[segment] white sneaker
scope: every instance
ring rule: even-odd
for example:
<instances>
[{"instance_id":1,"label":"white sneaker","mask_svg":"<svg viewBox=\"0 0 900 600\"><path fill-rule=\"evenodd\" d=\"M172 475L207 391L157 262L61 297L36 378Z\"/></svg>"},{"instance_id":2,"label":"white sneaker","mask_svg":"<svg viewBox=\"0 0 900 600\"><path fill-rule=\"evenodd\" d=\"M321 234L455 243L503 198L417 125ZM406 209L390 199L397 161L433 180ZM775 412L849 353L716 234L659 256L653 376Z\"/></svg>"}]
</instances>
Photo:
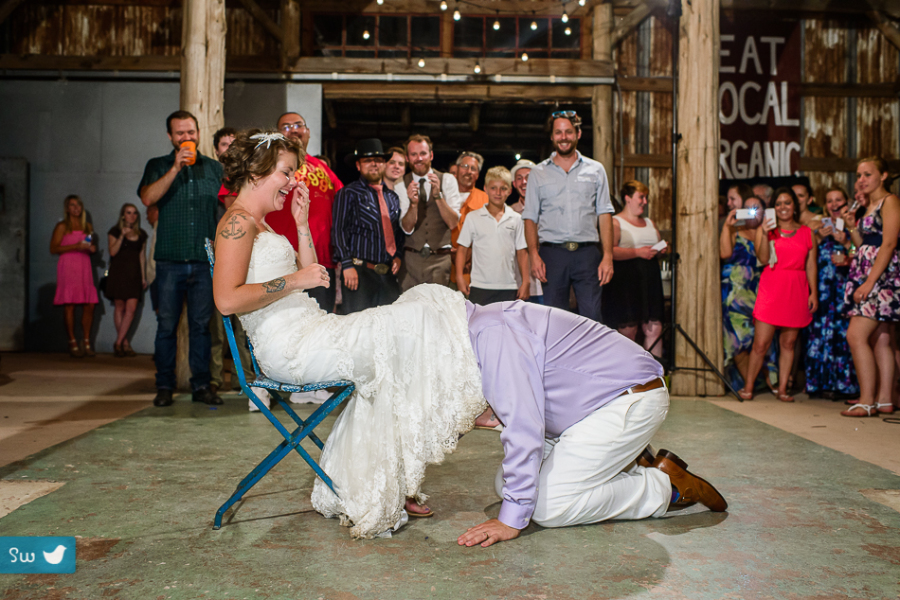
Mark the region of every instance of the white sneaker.
<instances>
[{"instance_id":1,"label":"white sneaker","mask_svg":"<svg viewBox=\"0 0 900 600\"><path fill-rule=\"evenodd\" d=\"M298 392L290 394L290 402L297 404L311 403L314 404L322 404L331 397L331 393L324 389L310 392Z\"/></svg>"},{"instance_id":2,"label":"white sneaker","mask_svg":"<svg viewBox=\"0 0 900 600\"><path fill-rule=\"evenodd\" d=\"M251 389L267 408L270 408L271 402L271 397L266 389L260 388L251 388ZM249 412L260 412L260 410L253 400L249 399L248 401L249 405Z\"/></svg>"}]
</instances>

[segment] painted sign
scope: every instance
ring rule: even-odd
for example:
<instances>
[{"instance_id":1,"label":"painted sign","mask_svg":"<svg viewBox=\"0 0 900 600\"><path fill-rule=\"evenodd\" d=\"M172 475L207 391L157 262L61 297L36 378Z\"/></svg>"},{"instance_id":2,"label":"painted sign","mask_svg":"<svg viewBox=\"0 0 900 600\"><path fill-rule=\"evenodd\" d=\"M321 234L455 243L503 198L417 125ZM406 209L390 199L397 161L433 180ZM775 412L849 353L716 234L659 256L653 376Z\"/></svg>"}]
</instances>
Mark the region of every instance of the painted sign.
<instances>
[{"instance_id":1,"label":"painted sign","mask_svg":"<svg viewBox=\"0 0 900 600\"><path fill-rule=\"evenodd\" d=\"M719 92L720 124L720 179L791 176L797 171L801 149L800 134L801 29L799 20L749 19L743 16L735 20L722 19L720 43Z\"/></svg>"}]
</instances>

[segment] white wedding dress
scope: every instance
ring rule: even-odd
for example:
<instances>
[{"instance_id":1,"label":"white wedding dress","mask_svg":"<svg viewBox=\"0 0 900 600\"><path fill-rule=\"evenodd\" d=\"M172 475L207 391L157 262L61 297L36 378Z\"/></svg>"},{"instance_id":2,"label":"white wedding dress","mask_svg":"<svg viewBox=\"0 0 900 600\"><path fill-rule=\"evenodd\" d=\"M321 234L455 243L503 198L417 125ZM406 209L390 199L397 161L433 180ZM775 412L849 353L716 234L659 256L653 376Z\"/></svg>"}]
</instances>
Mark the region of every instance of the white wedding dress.
<instances>
[{"instance_id":1,"label":"white wedding dress","mask_svg":"<svg viewBox=\"0 0 900 600\"><path fill-rule=\"evenodd\" d=\"M421 285L403 294L394 304L344 316L326 313L304 292L294 292L264 308L239 316L252 342L261 370L269 377L282 382L305 383L341 379L353 380L357 388L327 439L319 463L332 479L339 498L317 477L311 498L314 508L327 517L339 516L343 525L351 525L351 536L370 538L392 528L400 519L406 497L426 498L419 492L426 465L440 463L445 455L455 449L459 436L472 428L476 417L487 407L482 394L480 373L469 338L463 295L438 285ZM264 230L254 242L246 283L262 283L297 271L294 250L285 237Z\"/></svg>"}]
</instances>

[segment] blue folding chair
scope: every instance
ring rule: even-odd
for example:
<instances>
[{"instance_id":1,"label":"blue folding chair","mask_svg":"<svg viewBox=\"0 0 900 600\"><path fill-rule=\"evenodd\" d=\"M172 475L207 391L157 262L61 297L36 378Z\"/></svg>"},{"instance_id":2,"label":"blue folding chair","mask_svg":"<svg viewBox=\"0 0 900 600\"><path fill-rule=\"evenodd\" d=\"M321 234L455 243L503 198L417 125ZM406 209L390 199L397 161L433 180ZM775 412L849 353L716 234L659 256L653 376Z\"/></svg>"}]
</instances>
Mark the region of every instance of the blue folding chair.
<instances>
[{"instance_id":1,"label":"blue folding chair","mask_svg":"<svg viewBox=\"0 0 900 600\"><path fill-rule=\"evenodd\" d=\"M223 316L224 327L242 391L246 394L284 438L278 446L239 483L234 493L218 510L215 516L213 530L220 529L224 513L241 498L292 450L296 451L333 492L337 495L331 480L318 464L299 443L308 437L321 450L324 444L313 431L336 407L349 398L356 387L351 381L341 380L299 385L278 382L261 374L251 344L248 342L253 369L256 375L252 387L266 389L297 425L293 432L289 432L252 390L244 375L230 317ZM304 420L299 417L281 394L285 393L318 391L327 388L341 388ZM206 248L212 274L215 260L212 241L207 238Z\"/></svg>"}]
</instances>

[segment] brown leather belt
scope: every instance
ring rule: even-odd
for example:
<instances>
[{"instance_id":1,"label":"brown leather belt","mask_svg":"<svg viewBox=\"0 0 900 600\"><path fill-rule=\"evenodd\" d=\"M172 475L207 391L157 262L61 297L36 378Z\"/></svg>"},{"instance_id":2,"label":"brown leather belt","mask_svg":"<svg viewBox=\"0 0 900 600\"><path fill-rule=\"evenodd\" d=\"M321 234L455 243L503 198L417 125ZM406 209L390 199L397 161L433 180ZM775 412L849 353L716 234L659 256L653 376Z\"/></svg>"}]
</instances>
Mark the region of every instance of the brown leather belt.
<instances>
[{"instance_id":1,"label":"brown leather belt","mask_svg":"<svg viewBox=\"0 0 900 600\"><path fill-rule=\"evenodd\" d=\"M620 397L630 393L641 393L660 388L665 386L664 380L660 377L659 377L649 382L644 384L634 386L620 394Z\"/></svg>"},{"instance_id":2,"label":"brown leather belt","mask_svg":"<svg viewBox=\"0 0 900 600\"><path fill-rule=\"evenodd\" d=\"M354 266L365 266L380 275L384 275L390 272L391 266L387 264L378 264L367 262L357 258L353 258L352 262Z\"/></svg>"},{"instance_id":3,"label":"brown leather belt","mask_svg":"<svg viewBox=\"0 0 900 600\"><path fill-rule=\"evenodd\" d=\"M423 247L420 251L410 247L406 247L403 249L407 252L412 252L420 254L423 258L427 258L432 255L443 255L450 254L453 250L450 248L442 248L435 250L428 247Z\"/></svg>"}]
</instances>

